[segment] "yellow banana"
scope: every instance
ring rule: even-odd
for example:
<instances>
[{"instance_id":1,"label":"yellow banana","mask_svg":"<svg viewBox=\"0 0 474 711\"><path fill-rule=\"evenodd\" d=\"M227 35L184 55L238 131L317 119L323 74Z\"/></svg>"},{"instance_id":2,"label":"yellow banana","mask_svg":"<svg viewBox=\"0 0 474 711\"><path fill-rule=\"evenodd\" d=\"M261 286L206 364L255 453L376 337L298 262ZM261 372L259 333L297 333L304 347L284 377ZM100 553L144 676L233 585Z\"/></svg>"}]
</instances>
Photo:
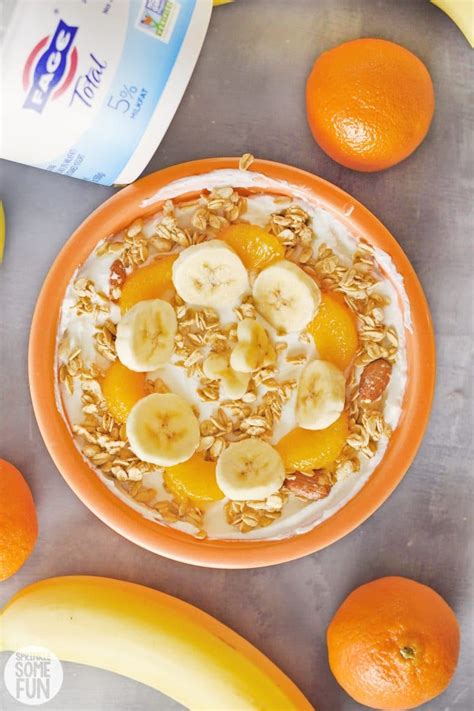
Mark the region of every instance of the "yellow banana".
<instances>
[{"instance_id":1,"label":"yellow banana","mask_svg":"<svg viewBox=\"0 0 474 711\"><path fill-rule=\"evenodd\" d=\"M437 6L447 14L457 25L468 41L472 48L474 45L474 5L472 0L431 0L431 2Z\"/></svg>"},{"instance_id":2,"label":"yellow banana","mask_svg":"<svg viewBox=\"0 0 474 711\"><path fill-rule=\"evenodd\" d=\"M49 579L32 584L16 594L0 613L0 651L17 649L30 645L46 647L62 660L94 666L127 676L161 691L190 709L206 711L315 711L295 685L267 658L241 637L209 615L178 599L140 585L107 578L83 576L68 576Z\"/></svg>"}]
</instances>

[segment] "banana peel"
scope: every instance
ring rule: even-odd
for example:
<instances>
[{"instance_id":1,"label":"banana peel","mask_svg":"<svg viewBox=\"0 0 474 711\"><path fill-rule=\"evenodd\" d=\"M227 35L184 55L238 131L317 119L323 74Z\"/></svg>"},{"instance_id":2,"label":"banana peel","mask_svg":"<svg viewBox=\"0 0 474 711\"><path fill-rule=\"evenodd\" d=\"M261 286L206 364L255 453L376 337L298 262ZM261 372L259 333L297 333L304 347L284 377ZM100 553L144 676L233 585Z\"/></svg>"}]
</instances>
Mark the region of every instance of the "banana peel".
<instances>
[{"instance_id":1,"label":"banana peel","mask_svg":"<svg viewBox=\"0 0 474 711\"><path fill-rule=\"evenodd\" d=\"M213 6L217 6L231 3L234 0L213 0Z\"/></svg>"},{"instance_id":2,"label":"banana peel","mask_svg":"<svg viewBox=\"0 0 474 711\"><path fill-rule=\"evenodd\" d=\"M472 48L474 46L474 3L470 0L431 0L431 2L445 12L455 23L464 35Z\"/></svg>"}]
</instances>

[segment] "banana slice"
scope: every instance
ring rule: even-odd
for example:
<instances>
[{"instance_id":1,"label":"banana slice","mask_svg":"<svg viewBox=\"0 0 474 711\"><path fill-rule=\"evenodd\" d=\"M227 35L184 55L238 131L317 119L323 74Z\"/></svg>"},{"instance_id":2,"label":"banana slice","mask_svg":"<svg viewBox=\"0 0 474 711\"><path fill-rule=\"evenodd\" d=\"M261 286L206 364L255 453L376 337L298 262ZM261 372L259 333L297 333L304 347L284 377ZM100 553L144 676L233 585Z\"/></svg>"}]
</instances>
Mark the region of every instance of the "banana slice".
<instances>
[{"instance_id":1,"label":"banana slice","mask_svg":"<svg viewBox=\"0 0 474 711\"><path fill-rule=\"evenodd\" d=\"M131 410L126 423L126 431L130 446L135 455L144 461L161 466L171 466L188 460L197 449L200 441L200 430L198 421L190 405L181 397L173 393L153 393L139 400Z\"/></svg>"},{"instance_id":2,"label":"banana slice","mask_svg":"<svg viewBox=\"0 0 474 711\"><path fill-rule=\"evenodd\" d=\"M213 353L207 357L203 363L203 371L205 376L213 380L219 380L225 392L226 397L235 400L239 399L246 393L250 378L249 373L235 371L230 365L228 353Z\"/></svg>"},{"instance_id":3,"label":"banana slice","mask_svg":"<svg viewBox=\"0 0 474 711\"><path fill-rule=\"evenodd\" d=\"M238 323L237 332L238 343L234 348L230 357L230 364L233 369L240 372L249 373L272 364L276 362L276 353L268 337L267 333L261 324L255 320L250 318L246 318Z\"/></svg>"},{"instance_id":4,"label":"banana slice","mask_svg":"<svg viewBox=\"0 0 474 711\"><path fill-rule=\"evenodd\" d=\"M218 307L235 305L249 288L247 271L240 259L230 247L221 240L212 240L189 247L181 252L172 269L172 280L178 294L185 302L199 306L207 306Z\"/></svg>"},{"instance_id":5,"label":"banana slice","mask_svg":"<svg viewBox=\"0 0 474 711\"><path fill-rule=\"evenodd\" d=\"M329 362L321 360L313 360L305 367L301 375L298 385L296 407L296 418L298 425L305 429L314 430L324 429L336 421L344 409L345 399L345 379L343 373L336 366Z\"/></svg>"},{"instance_id":6,"label":"banana slice","mask_svg":"<svg viewBox=\"0 0 474 711\"><path fill-rule=\"evenodd\" d=\"M216 473L217 483L219 487L230 500L260 500L265 499L280 489L285 479L285 470L282 458L276 450L269 444L259 439L246 439L230 444L220 456L217 462Z\"/></svg>"},{"instance_id":7,"label":"banana slice","mask_svg":"<svg viewBox=\"0 0 474 711\"><path fill-rule=\"evenodd\" d=\"M260 314L276 329L280 332L294 332L302 330L313 319L319 306L321 298L319 288L312 278L293 262L283 260L265 269L258 275L253 284L253 296L256 307Z\"/></svg>"},{"instance_id":8,"label":"banana slice","mask_svg":"<svg viewBox=\"0 0 474 711\"><path fill-rule=\"evenodd\" d=\"M159 299L140 301L125 314L117 325L116 344L116 349L119 360L131 370L141 372L148 372L164 365L169 361L173 351L177 325L176 315L172 307L168 302Z\"/></svg>"}]
</instances>

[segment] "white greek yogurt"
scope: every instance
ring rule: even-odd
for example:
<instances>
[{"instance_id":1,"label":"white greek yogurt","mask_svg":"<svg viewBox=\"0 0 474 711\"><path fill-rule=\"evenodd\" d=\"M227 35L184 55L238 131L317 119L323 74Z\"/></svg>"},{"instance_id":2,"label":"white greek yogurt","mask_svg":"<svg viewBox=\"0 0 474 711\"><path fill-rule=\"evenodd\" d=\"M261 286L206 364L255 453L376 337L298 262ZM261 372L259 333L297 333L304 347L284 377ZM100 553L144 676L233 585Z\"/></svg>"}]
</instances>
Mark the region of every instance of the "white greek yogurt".
<instances>
[{"instance_id":1,"label":"white greek yogurt","mask_svg":"<svg viewBox=\"0 0 474 711\"><path fill-rule=\"evenodd\" d=\"M264 227L269 221L270 215L292 204L300 205L310 216L316 237L314 247L325 242L344 264L349 264L358 246L357 237L349 232L346 226L320 204L316 196L309 190L298 188L257 173L234 170L219 170L208 174L194 176L171 183L144 202L147 206L191 192L226 186L237 188L258 188L281 194L278 198L273 194L251 194L248 198L246 212L240 217L244 221ZM280 517L269 526L243 533L227 523L224 510L225 500L210 504L205 512L204 526L209 538L254 540L283 538L308 531L335 513L357 493L372 474L384 455L388 440L382 438L373 459L360 457L361 467L359 472L337 482L327 497L319 501L307 503L291 496ZM376 248L375 255L380 271L376 292L388 297L391 302L384 308L384 323L395 328L399 338L399 353L385 394L384 419L395 430L401 414L407 377L407 362L404 331L411 330L410 308L402 277L397 271L389 254ZM85 366L93 362L106 367L107 363L95 350L92 338L97 325L108 318L116 322L120 319L119 307L113 306L111 313L102 315L97 321L90 313L78 317L72 307L77 299L72 284L79 276L93 279L97 289L107 293L110 267L117 255L108 253L98 256L93 253L75 274L65 294L58 332L58 343L67 329L70 346L80 348ZM172 391L180 395L199 408L202 420L209 417L219 403L203 403L196 394L199 383L198 377L187 377L182 368L171 363L149 375L150 379L160 377ZM57 402L69 425L79 425L83 417L79 386L71 396L63 386L57 385ZM296 394L284 405L281 420L274 429L272 443L276 442L297 426L294 415ZM278 336L268 323L262 321L274 342L284 340L288 345L288 352L305 350L309 357L317 357L315 346L301 343L297 334ZM159 521L157 513L152 509L133 500L97 469L97 474L113 492L145 517ZM159 499L170 498L162 485L161 474L152 472L144 475L143 485L157 489ZM280 364L279 379L298 378L303 366L284 363ZM150 236L162 217L160 211L146 221L143 231ZM183 228L189 223L190 208L177 208L176 213ZM236 319L231 310L220 309L221 324ZM177 522L172 526L191 533L195 531L189 523ZM282 201L282 193L290 196L287 202Z\"/></svg>"}]
</instances>

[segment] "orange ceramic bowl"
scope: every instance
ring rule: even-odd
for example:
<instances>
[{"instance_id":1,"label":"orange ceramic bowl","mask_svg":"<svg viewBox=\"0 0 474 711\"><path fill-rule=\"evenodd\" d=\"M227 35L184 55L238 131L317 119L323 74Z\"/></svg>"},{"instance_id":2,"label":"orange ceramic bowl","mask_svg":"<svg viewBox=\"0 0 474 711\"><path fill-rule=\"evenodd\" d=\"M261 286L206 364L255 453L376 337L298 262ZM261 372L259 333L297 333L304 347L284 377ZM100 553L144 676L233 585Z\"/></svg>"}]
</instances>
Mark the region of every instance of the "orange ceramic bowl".
<instances>
[{"instance_id":1,"label":"orange ceramic bowl","mask_svg":"<svg viewBox=\"0 0 474 711\"><path fill-rule=\"evenodd\" d=\"M29 375L32 400L39 427L46 445L59 471L78 496L98 517L123 536L149 550L176 560L196 565L223 568L252 568L286 562L314 552L341 538L361 524L384 502L401 480L415 456L427 424L434 390L435 370L435 352L433 330L427 302L415 272L397 242L375 216L345 192L320 178L298 169L281 164L260 160L253 162L251 169L312 191L322 205L348 226L352 233L387 252L392 258L399 273L403 276L412 314L413 330L407 334L408 377L402 416L381 462L362 489L339 511L307 533L277 541L199 540L178 531L147 520L113 494L83 460L75 445L55 402L55 345L59 314L65 290L74 272L103 237L118 232L135 218L157 211L157 204L143 208L140 203L173 180L222 168L237 168L238 158L212 158L177 165L152 174L118 192L88 217L69 239L55 261L45 281L38 300L32 324L29 351ZM347 215L349 203L352 207L351 215Z\"/></svg>"}]
</instances>

